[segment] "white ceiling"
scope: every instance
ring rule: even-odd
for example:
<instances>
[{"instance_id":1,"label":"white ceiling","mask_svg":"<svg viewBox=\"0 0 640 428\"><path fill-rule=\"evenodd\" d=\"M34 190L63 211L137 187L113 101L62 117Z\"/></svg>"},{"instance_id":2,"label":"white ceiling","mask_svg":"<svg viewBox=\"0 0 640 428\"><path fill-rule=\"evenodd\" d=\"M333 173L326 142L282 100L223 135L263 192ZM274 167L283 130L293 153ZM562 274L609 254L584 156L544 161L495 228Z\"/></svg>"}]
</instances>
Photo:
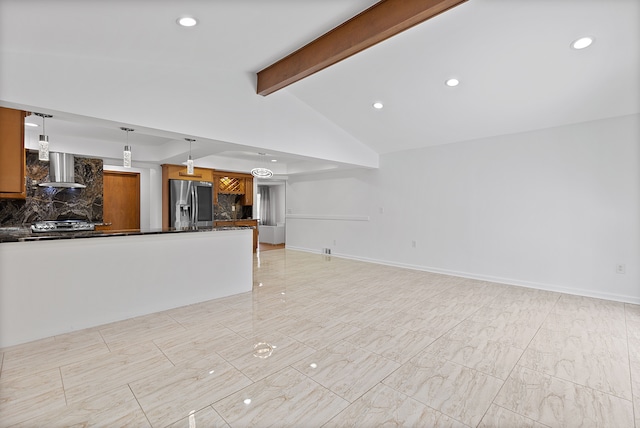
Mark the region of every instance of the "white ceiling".
<instances>
[{"instance_id":1,"label":"white ceiling","mask_svg":"<svg viewBox=\"0 0 640 428\"><path fill-rule=\"evenodd\" d=\"M265 159L256 154L263 151L279 161L274 167L281 175L355 166L374 166L377 154L569 124L640 112L640 3L636 0L472 0L265 98L255 94L255 73L375 3L371 0L163 0L152 2L141 0L0 0L0 104L55 114L46 124L51 141L65 140L65 151L118 158L125 135L119 126L137 129L128 136L138 160L157 163L180 162L188 150L185 136L198 139L192 149L198 165L241 170ZM596 37L596 43L581 52L570 48L570 42L586 34ZM174 24L182 14L197 17L200 25L189 29ZM462 82L452 89L443 84L451 76ZM383 101L382 111L371 108L373 101Z\"/></svg>"}]
</instances>

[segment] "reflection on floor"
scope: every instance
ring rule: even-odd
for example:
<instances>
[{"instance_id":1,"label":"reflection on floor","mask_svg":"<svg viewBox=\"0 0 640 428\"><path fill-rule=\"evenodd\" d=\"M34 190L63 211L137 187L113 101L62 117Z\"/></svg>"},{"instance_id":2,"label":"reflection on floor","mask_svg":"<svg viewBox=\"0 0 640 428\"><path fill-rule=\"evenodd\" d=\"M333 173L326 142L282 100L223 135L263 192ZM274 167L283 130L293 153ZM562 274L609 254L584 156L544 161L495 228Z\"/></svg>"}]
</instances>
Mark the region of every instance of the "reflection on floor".
<instances>
[{"instance_id":1,"label":"reflection on floor","mask_svg":"<svg viewBox=\"0 0 640 428\"><path fill-rule=\"evenodd\" d=\"M285 248L285 244L284 243L280 244L272 244L259 242L258 250L262 252L263 251L267 251L279 249L283 249Z\"/></svg>"},{"instance_id":2,"label":"reflection on floor","mask_svg":"<svg viewBox=\"0 0 640 428\"><path fill-rule=\"evenodd\" d=\"M282 249L257 253L255 260L254 291L0 350L0 426L52 427L73 425L178 427L255 426L331 427L335 426L558 427L640 427L640 306L376 265Z\"/></svg>"}]
</instances>

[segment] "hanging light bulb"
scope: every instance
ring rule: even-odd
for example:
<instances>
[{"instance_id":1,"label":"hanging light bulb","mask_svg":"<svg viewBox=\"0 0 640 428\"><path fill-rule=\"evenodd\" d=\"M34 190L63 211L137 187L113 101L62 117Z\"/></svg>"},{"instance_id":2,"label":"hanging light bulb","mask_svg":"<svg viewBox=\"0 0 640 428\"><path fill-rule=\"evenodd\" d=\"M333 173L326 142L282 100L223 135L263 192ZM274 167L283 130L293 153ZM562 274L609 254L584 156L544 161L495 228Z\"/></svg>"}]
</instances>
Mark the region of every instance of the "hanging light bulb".
<instances>
[{"instance_id":1,"label":"hanging light bulb","mask_svg":"<svg viewBox=\"0 0 640 428\"><path fill-rule=\"evenodd\" d=\"M191 143L197 140L194 139L186 138L184 139L189 142L189 154L187 162L187 174L192 175L194 174L194 163L191 154Z\"/></svg>"},{"instance_id":2,"label":"hanging light bulb","mask_svg":"<svg viewBox=\"0 0 640 428\"><path fill-rule=\"evenodd\" d=\"M43 118L43 131L39 138L39 147L38 151L39 155L39 161L49 161L49 144L48 137L45 132L45 118L50 118L54 116L46 114L40 113L33 113L38 116Z\"/></svg>"},{"instance_id":3,"label":"hanging light bulb","mask_svg":"<svg viewBox=\"0 0 640 428\"><path fill-rule=\"evenodd\" d=\"M123 166L127 168L131 167L132 154L131 153L131 147L129 144L128 136L129 132L131 132L135 130L131 128L121 127L120 129L127 132L126 143L128 143L124 146L123 157Z\"/></svg>"}]
</instances>

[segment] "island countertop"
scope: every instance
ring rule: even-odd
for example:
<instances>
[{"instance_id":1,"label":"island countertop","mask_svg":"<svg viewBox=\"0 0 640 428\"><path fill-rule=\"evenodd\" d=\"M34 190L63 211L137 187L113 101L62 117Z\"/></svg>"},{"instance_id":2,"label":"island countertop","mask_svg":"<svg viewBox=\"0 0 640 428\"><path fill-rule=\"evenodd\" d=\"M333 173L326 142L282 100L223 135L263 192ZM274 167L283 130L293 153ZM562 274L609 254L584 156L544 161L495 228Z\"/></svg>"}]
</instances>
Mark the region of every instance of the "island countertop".
<instances>
[{"instance_id":1,"label":"island countertop","mask_svg":"<svg viewBox=\"0 0 640 428\"><path fill-rule=\"evenodd\" d=\"M59 233L55 235L34 233L26 237L12 236L13 241L0 245L0 348L27 342L191 304L251 291L253 266L252 241L253 232L250 227L214 228L192 230L106 231ZM102 237L109 239L83 239Z\"/></svg>"},{"instance_id":2,"label":"island countertop","mask_svg":"<svg viewBox=\"0 0 640 428\"><path fill-rule=\"evenodd\" d=\"M34 233L28 227L12 227L0 228L0 243L11 242L24 242L67 239L90 238L100 238L118 236L150 235L157 234L189 233L196 232L212 232L224 230L235 230L250 229L253 227L247 226L219 226L217 227L207 227L187 228L181 229L169 228L132 229L124 230L105 230L83 231L42 232Z\"/></svg>"}]
</instances>

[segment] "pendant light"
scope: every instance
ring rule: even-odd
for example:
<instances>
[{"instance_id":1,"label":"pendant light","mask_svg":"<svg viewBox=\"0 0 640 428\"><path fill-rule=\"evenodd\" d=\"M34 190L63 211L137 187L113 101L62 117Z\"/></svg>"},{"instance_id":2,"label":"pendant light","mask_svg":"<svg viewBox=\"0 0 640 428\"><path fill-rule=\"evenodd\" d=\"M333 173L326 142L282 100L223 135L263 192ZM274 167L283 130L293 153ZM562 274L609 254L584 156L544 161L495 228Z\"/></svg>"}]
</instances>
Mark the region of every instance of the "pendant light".
<instances>
[{"instance_id":1,"label":"pendant light","mask_svg":"<svg viewBox=\"0 0 640 428\"><path fill-rule=\"evenodd\" d=\"M186 138L184 139L189 142L189 154L187 162L187 174L192 175L194 174L194 164L191 153L191 143L197 140L194 139Z\"/></svg>"},{"instance_id":2,"label":"pendant light","mask_svg":"<svg viewBox=\"0 0 640 428\"><path fill-rule=\"evenodd\" d=\"M128 143L124 146L123 157L123 166L127 168L131 168L131 162L132 156L131 151L131 147L129 144L128 136L129 132L133 132L134 130L135 129L125 127L121 127L120 129L127 132L126 143Z\"/></svg>"},{"instance_id":3,"label":"pendant light","mask_svg":"<svg viewBox=\"0 0 640 428\"><path fill-rule=\"evenodd\" d=\"M259 167L261 166L251 169L251 173L254 177L259 178L269 178L273 176L273 172L269 169L265 167ZM258 155L262 157L266 156L266 153L258 153Z\"/></svg>"},{"instance_id":4,"label":"pendant light","mask_svg":"<svg viewBox=\"0 0 640 428\"><path fill-rule=\"evenodd\" d=\"M43 118L43 129L42 133L39 137L39 147L38 151L39 155L39 161L49 161L49 146L48 137L45 132L45 118L49 118L53 117L52 115L40 113L33 113L36 115Z\"/></svg>"}]
</instances>

